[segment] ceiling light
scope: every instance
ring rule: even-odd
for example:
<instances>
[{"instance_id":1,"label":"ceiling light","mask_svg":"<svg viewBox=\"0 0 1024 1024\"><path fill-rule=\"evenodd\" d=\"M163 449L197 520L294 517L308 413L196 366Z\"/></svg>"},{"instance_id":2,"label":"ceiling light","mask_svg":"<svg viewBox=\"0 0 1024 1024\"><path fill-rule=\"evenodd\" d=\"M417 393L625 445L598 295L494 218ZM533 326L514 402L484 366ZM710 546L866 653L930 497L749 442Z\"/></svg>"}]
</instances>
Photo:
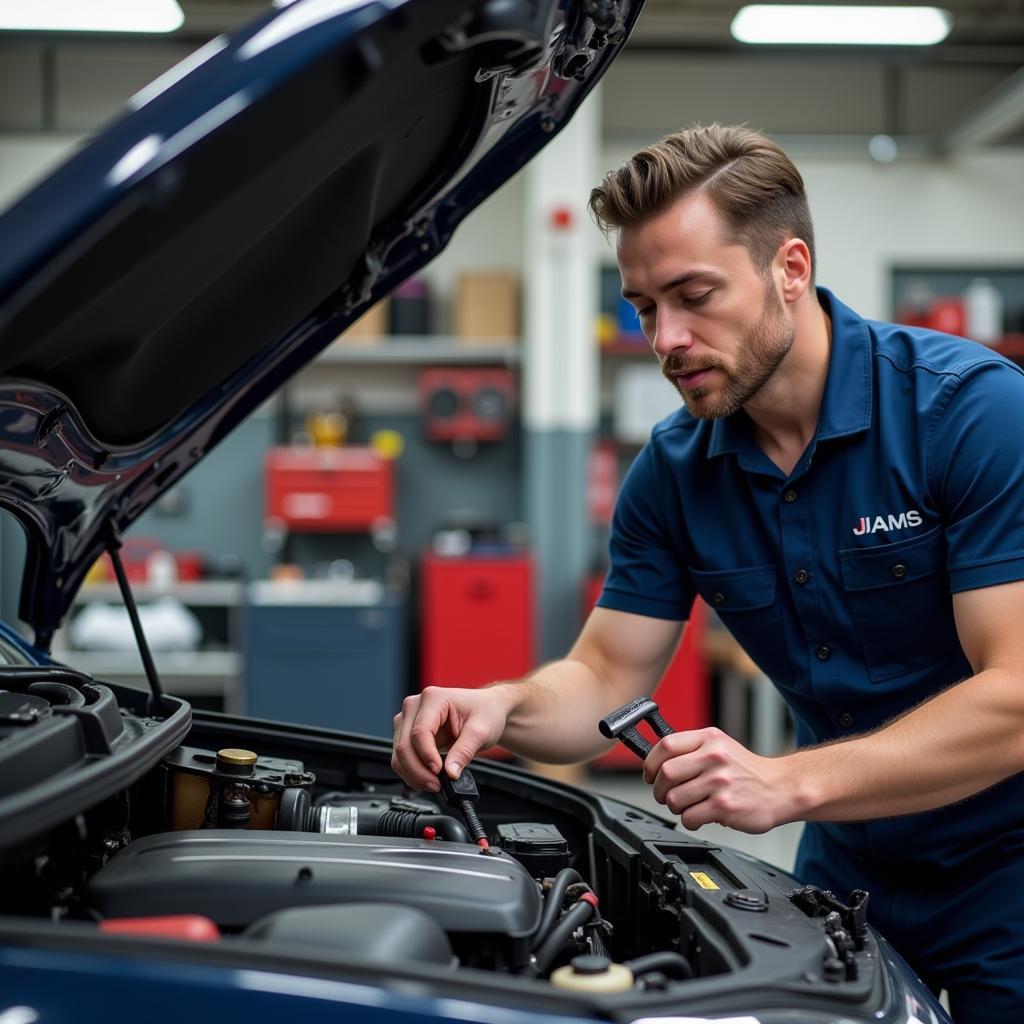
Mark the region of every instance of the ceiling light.
<instances>
[{"instance_id":1,"label":"ceiling light","mask_svg":"<svg viewBox=\"0 0 1024 1024\"><path fill-rule=\"evenodd\" d=\"M952 18L948 11L931 7L846 6L795 5L752 5L741 8L731 24L732 36L741 42L759 44L838 45L933 45L945 39L952 26Z\"/></svg>"},{"instance_id":2,"label":"ceiling light","mask_svg":"<svg viewBox=\"0 0 1024 1024\"><path fill-rule=\"evenodd\" d=\"M185 16L176 0L0 0L0 30L163 33L172 32L181 27Z\"/></svg>"}]
</instances>

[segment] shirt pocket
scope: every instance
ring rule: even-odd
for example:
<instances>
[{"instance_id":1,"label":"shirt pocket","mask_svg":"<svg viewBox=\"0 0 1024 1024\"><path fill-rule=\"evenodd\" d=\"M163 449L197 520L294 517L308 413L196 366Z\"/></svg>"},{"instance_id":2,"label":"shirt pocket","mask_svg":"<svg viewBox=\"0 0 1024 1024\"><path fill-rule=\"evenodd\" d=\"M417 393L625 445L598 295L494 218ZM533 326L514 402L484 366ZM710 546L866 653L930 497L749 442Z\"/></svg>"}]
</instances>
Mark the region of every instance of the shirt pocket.
<instances>
[{"instance_id":1,"label":"shirt pocket","mask_svg":"<svg viewBox=\"0 0 1024 1024\"><path fill-rule=\"evenodd\" d=\"M941 528L937 527L920 536L878 547L840 550L839 554L846 600L860 640L869 677L874 682L890 680L945 661L959 650L945 561L945 541Z\"/></svg>"},{"instance_id":2,"label":"shirt pocket","mask_svg":"<svg viewBox=\"0 0 1024 1024\"><path fill-rule=\"evenodd\" d=\"M791 674L786 658L782 632L781 611L776 600L777 573L774 566L756 566L715 571L689 569L696 590L704 600L718 615L735 639L758 665L774 682L791 683Z\"/></svg>"}]
</instances>

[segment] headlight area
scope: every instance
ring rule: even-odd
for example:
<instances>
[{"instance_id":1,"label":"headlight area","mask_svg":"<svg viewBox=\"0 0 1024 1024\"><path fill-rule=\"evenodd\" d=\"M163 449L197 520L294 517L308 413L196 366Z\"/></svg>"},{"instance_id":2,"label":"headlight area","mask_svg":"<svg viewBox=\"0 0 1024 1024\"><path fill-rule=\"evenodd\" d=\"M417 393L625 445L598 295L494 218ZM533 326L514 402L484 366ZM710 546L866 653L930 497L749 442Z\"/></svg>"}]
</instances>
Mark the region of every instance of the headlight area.
<instances>
[{"instance_id":1,"label":"headlight area","mask_svg":"<svg viewBox=\"0 0 1024 1024\"><path fill-rule=\"evenodd\" d=\"M3 853L6 878L0 913L49 922L44 931L87 949L90 934L104 949L266 970L270 964L311 977L358 977L387 987L413 980L427 996L465 995L484 1002L623 1021L703 1018L772 1024L827 1021L941 1022L907 967L870 931L864 893L840 901L750 857L694 839L662 819L502 765L473 765L480 789L468 811L461 794L408 793L390 772L384 743L212 717L142 779L48 834ZM15 935L14 918L0 919L0 934ZM33 926L35 949L46 946Z\"/></svg>"}]
</instances>

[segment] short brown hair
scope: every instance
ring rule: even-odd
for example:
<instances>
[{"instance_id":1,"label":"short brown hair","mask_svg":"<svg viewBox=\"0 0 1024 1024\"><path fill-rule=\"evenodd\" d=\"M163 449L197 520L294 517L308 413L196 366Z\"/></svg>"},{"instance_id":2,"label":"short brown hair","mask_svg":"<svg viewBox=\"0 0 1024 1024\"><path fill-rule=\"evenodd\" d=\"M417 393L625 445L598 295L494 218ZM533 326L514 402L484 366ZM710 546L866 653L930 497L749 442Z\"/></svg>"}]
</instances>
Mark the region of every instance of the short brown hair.
<instances>
[{"instance_id":1,"label":"short brown hair","mask_svg":"<svg viewBox=\"0 0 1024 1024\"><path fill-rule=\"evenodd\" d=\"M600 185L592 190L588 206L598 225L604 232L641 223L687 195L704 189L722 213L733 236L732 240L744 244L761 273L767 273L779 245L788 237L800 237L809 248L813 273L815 262L813 228L802 177L790 158L768 137L748 127L700 124L668 135L655 144L636 153L626 164L607 174Z\"/></svg>"}]
</instances>

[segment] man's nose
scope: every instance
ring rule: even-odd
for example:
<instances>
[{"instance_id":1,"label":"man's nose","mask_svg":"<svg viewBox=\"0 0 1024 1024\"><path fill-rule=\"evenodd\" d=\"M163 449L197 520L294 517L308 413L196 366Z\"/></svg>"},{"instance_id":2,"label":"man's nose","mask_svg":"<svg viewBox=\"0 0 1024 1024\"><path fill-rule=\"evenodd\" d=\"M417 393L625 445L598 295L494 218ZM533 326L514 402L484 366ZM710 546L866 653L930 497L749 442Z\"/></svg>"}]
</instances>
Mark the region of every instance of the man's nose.
<instances>
[{"instance_id":1,"label":"man's nose","mask_svg":"<svg viewBox=\"0 0 1024 1024\"><path fill-rule=\"evenodd\" d=\"M659 357L664 358L680 350L685 351L690 349L694 343L694 339L685 318L675 315L669 312L663 315L659 312L653 344L654 351Z\"/></svg>"}]
</instances>

